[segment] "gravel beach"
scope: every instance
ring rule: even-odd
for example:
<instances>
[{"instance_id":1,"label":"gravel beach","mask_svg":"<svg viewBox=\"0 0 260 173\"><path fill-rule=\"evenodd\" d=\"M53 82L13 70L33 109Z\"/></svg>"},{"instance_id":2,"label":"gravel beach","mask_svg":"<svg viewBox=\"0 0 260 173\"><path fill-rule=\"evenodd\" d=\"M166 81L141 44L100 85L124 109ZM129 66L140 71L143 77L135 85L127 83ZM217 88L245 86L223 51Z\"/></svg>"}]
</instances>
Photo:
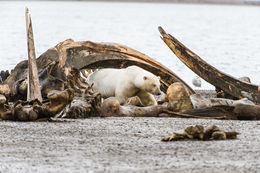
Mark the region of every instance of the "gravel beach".
<instances>
[{"instance_id":1,"label":"gravel beach","mask_svg":"<svg viewBox=\"0 0 260 173\"><path fill-rule=\"evenodd\" d=\"M52 122L22 122L0 121L0 159L0 173L60 172L64 173L85 172L178 172L213 173L224 172L245 173L260 173L260 121L245 121L163 118L108 117L110 118L70 119L57 119ZM0 53L1 57L0 70L11 70L18 63L26 59L27 55L24 13L25 6L29 8L33 18L36 52L38 56L61 41L71 38L77 41L91 40L97 42L115 42L126 45L146 54L165 65L190 85L194 75L184 64L179 61L160 39L157 27L160 25L199 55L210 64L226 73L236 77L249 76L253 83L259 83L259 73L260 69L259 52L260 33L259 6L212 5L161 3L123 3L93 2L33 1L10 2L2 0L0 8L2 21L0 27L1 32ZM198 125L209 126L214 124L226 131L236 131L240 133L236 140L214 141L193 141L161 142L162 138L176 132L182 132L187 126ZM229 4L246 4L243 0L224 1ZM202 89L213 89L209 84L203 81ZM181 0L171 0L176 2Z\"/></svg>"},{"instance_id":2,"label":"gravel beach","mask_svg":"<svg viewBox=\"0 0 260 173\"><path fill-rule=\"evenodd\" d=\"M238 121L216 120L191 119L171 118L118 118L112 117L110 118L96 118L77 120L62 119L55 122L16 122L0 121L1 138L0 167L0 172L201 172L255 172L259 172L260 168L260 121ZM194 141L160 142L161 138L170 134L175 131L182 132L185 127L197 124L208 126L214 124L227 131L235 131L239 132L238 139L234 140L218 141Z\"/></svg>"}]
</instances>

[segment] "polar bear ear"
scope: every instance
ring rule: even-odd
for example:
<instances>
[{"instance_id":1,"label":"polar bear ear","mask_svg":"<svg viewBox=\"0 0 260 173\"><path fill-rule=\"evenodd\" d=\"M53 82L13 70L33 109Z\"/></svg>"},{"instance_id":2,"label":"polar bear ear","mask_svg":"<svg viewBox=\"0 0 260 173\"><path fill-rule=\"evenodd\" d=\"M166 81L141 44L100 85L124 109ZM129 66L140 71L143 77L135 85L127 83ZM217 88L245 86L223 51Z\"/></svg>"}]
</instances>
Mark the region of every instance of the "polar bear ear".
<instances>
[{"instance_id":1,"label":"polar bear ear","mask_svg":"<svg viewBox=\"0 0 260 173\"><path fill-rule=\"evenodd\" d=\"M159 75L158 77L159 81L161 79Z\"/></svg>"},{"instance_id":2,"label":"polar bear ear","mask_svg":"<svg viewBox=\"0 0 260 173\"><path fill-rule=\"evenodd\" d=\"M143 79L146 80L149 78L145 76L144 75Z\"/></svg>"}]
</instances>

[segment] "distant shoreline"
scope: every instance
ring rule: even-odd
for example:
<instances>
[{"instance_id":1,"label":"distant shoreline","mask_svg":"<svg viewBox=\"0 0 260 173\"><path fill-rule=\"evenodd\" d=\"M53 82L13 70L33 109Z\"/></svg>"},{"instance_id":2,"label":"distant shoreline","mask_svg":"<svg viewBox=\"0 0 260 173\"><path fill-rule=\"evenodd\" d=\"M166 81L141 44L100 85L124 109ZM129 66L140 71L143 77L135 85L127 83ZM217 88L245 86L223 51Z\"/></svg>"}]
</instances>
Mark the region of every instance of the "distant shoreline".
<instances>
[{"instance_id":1,"label":"distant shoreline","mask_svg":"<svg viewBox=\"0 0 260 173\"><path fill-rule=\"evenodd\" d=\"M31 1L80 1L99 2L132 2L151 3L172 3L189 4L214 4L233 5L260 5L260 0L28 0ZM11 1L28 1L26 0L8 0ZM0 0L1 1L8 1L6 0Z\"/></svg>"},{"instance_id":2,"label":"distant shoreline","mask_svg":"<svg viewBox=\"0 0 260 173\"><path fill-rule=\"evenodd\" d=\"M136 2L159 3L181 3L198 4L230 4L237 5L260 5L260 0L75 0L78 1L84 1L101 2ZM69 1L71 0L67 0Z\"/></svg>"}]
</instances>

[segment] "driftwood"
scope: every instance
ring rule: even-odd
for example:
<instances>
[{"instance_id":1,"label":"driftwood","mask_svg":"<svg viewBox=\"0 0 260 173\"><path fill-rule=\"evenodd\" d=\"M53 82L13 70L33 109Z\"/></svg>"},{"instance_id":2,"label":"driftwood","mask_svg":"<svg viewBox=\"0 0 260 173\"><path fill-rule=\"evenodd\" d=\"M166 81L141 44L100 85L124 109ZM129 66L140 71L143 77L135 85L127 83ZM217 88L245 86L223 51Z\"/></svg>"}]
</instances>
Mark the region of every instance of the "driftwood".
<instances>
[{"instance_id":1,"label":"driftwood","mask_svg":"<svg viewBox=\"0 0 260 173\"><path fill-rule=\"evenodd\" d=\"M198 75L202 78L210 83L216 87L219 88L225 92L237 98L244 98L243 93L247 93L250 97L247 99L250 99L255 102L259 104L260 102L260 86L251 84L247 82L244 82L228 75L218 70L204 61L197 55L181 43L175 38L169 34L166 33L162 28L163 27L159 27L159 30L162 36L162 39L166 44L182 62Z\"/></svg>"}]
</instances>

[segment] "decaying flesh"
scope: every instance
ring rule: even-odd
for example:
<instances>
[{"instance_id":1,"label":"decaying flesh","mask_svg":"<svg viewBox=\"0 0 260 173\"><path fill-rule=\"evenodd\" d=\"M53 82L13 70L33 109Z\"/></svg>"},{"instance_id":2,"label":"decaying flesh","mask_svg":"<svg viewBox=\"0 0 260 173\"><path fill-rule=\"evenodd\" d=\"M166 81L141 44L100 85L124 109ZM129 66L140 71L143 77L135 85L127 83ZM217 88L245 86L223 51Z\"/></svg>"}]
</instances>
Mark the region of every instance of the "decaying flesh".
<instances>
[{"instance_id":1,"label":"decaying flesh","mask_svg":"<svg viewBox=\"0 0 260 173\"><path fill-rule=\"evenodd\" d=\"M239 105L221 105L216 106L212 105L205 108L193 109L191 97L195 92L182 80L166 67L147 56L126 46L114 43L96 43L88 41L84 42L78 42L68 39L48 50L44 53L36 60L43 101L32 100L30 103L18 100L26 100L27 86L28 61L23 61L18 64L7 79L1 84L0 91L4 98L0 98L0 107L2 114L2 119L9 119L7 117L24 121L31 120L46 116L64 117L71 118L84 118L92 116L144 116L148 117L155 116L194 118L238 119L259 119L260 106L254 105L249 106ZM123 68L132 65L136 65L149 71L161 78L161 88L163 92L167 94L167 104L149 107L121 106L115 98L110 98L101 105L101 98L100 94L92 92L92 87L87 84L81 76L79 72L85 69L116 68ZM166 43L176 54L184 59L183 61L188 63L190 68L206 78L218 87L227 92L237 97L241 97L241 91L250 93L254 101L258 102L259 96L255 91L254 85L239 81L237 89L234 83L236 80L223 74L207 64L174 38L166 33L160 28L163 39ZM6 100L16 102L12 105L6 105ZM217 76L215 77L204 75L208 72ZM20 117L15 114L18 112L22 112ZM81 74L86 77L89 74ZM244 116L245 113L250 116ZM206 65L204 70L203 65Z\"/></svg>"},{"instance_id":2,"label":"decaying flesh","mask_svg":"<svg viewBox=\"0 0 260 173\"><path fill-rule=\"evenodd\" d=\"M201 125L198 125L194 126L190 126L185 129L183 133L178 133L174 132L171 136L165 137L161 140L165 142L171 141L188 140L207 140L221 140L232 139L236 139L239 133L234 131L232 132L226 132L214 125L210 126L206 129L204 131L204 127Z\"/></svg>"},{"instance_id":3,"label":"decaying flesh","mask_svg":"<svg viewBox=\"0 0 260 173\"><path fill-rule=\"evenodd\" d=\"M86 114L79 117L88 117L87 113L91 106L95 106L92 102L92 105L80 103L71 100L82 100L82 98L78 97L74 99L69 98L66 93L60 91L73 90L73 93L83 93L81 88L89 88L88 84L84 83L80 75L69 80L69 75L75 71L94 68L105 68L109 67L122 68L131 65L137 65L161 77L162 90L165 91L172 82L178 81L183 83L188 88L191 93L195 92L178 77L175 74L165 67L151 58L139 52L125 46L113 43L95 43L87 41L88 42L75 42L70 39L56 45L55 47L48 50L44 53L36 60L39 73L39 79L41 87L41 92L43 99L47 100L46 104L50 112L58 113L62 109L66 110L65 112L74 112L68 110L67 100L70 100L69 109L76 111L71 104L76 104L77 109L83 107L79 112ZM28 61L21 61L15 68L10 75L5 81L5 86L8 85L10 89L9 94L4 93L8 100L15 102L19 100L26 100L28 82L27 78L28 68ZM63 110L63 115L59 114L58 117L76 117L73 115L68 115L64 116L64 112ZM77 80L82 82L77 85L70 85ZM101 97L93 93L96 99ZM97 109L96 112L100 112ZM83 101L85 100L83 96Z\"/></svg>"},{"instance_id":4,"label":"decaying flesh","mask_svg":"<svg viewBox=\"0 0 260 173\"><path fill-rule=\"evenodd\" d=\"M79 69L77 70L96 68L106 68L110 67L117 68L123 68L132 65L136 65L141 67L153 73L161 78L161 87L162 91L166 92L167 88L174 82L180 82L184 84L188 88L190 92L194 93L194 91L183 81L176 75L166 67L147 56L126 46L114 43L96 43L88 41L84 42L75 42L70 39L60 43L54 47L48 50L40 56L37 60L37 65L39 72L40 83L43 88L47 85L49 86L50 79L55 82L53 83L60 81L64 82L66 79L66 75L73 69ZM19 63L5 82L11 88L12 97L20 92L19 90L26 91L26 89L20 87L25 79L26 79L27 75L27 61L22 61L24 62Z\"/></svg>"},{"instance_id":5,"label":"decaying flesh","mask_svg":"<svg viewBox=\"0 0 260 173\"><path fill-rule=\"evenodd\" d=\"M101 97L99 93L94 93L91 86L84 82L84 80L79 76L79 71L74 69L67 77L63 90L49 90L45 100L41 102L37 100L33 100L29 102L20 100L16 101L15 104L8 103L8 109L6 106L6 99L4 95L0 95L0 118L4 120L27 121L32 121L37 120L43 118L57 117L70 118L84 118L88 117L99 116L100 114Z\"/></svg>"},{"instance_id":6,"label":"decaying flesh","mask_svg":"<svg viewBox=\"0 0 260 173\"><path fill-rule=\"evenodd\" d=\"M186 88L184 90L177 87L169 87L176 79L172 73L166 73L166 69L161 68L157 71L157 68L143 61L135 59L132 56L128 57L130 53L125 54L121 54L120 51L133 50L121 45L118 49L116 44L100 44L89 42L74 42L71 40L66 40L42 54L37 60L37 64L39 72L39 76L43 98L48 100L42 109L48 109L52 116L61 117L68 117L72 118L81 117L98 116L100 112L100 108L106 104L101 105L101 97L96 93L92 93L88 100L87 105L85 95L91 90L88 85L80 75L78 71L86 68L123 67L135 64L141 64L145 65L146 69L153 69L159 74L161 74L161 81L168 90L164 90L167 94L169 103L162 107L161 106L144 108L131 106L124 106L118 105L119 114L110 113L109 107L100 115L107 116L158 116L192 118L205 118L228 119L259 119L258 115L259 111L258 106L251 106L247 111L253 116L248 117L238 116L242 110L238 107L230 106L210 106L206 108L196 109L192 109L191 100L186 98L194 93L185 83L179 83ZM17 65L5 82L10 88L9 98L16 100L23 99L26 95L26 83L27 61L23 61ZM77 93L72 100L69 96L63 97L64 93L59 91L67 91L72 88L73 93ZM185 97L186 101L182 101L186 107L181 107L179 100L181 96ZM112 104L117 101L113 100ZM168 81L166 77L170 77ZM81 99L81 102L76 101ZM172 96L173 93L177 95Z\"/></svg>"}]
</instances>

